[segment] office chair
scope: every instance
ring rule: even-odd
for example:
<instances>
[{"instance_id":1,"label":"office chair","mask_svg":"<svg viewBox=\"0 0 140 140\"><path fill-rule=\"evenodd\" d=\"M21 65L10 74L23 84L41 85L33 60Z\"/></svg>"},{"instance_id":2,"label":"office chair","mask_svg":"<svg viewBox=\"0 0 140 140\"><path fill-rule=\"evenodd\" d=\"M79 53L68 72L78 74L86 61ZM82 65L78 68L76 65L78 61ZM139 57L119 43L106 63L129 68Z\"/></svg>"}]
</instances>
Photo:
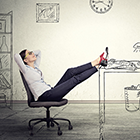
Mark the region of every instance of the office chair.
<instances>
[{"instance_id":1,"label":"office chair","mask_svg":"<svg viewBox=\"0 0 140 140\"><path fill-rule=\"evenodd\" d=\"M70 121L68 119L60 118L51 118L50 116L50 112L49 108L52 107L59 107L64 105L68 103L68 100L67 99L63 99L60 101L35 101L32 93L31 92L29 87L22 73L23 72L20 72L23 83L27 93L28 101L28 106L33 108L44 107L46 108L46 118L38 118L32 119L30 120L28 126L29 124L29 129L31 130L30 135L33 135L33 126L41 122L46 122L47 124L48 129L50 126L53 127L54 127L54 124L56 124L58 128L57 134L60 135L62 135L62 131L60 130L60 126L58 122L54 121L56 120L60 120L67 121L69 124L68 129L71 130L73 129L73 126L72 126ZM37 121L35 123L31 124L33 121Z\"/></svg>"}]
</instances>

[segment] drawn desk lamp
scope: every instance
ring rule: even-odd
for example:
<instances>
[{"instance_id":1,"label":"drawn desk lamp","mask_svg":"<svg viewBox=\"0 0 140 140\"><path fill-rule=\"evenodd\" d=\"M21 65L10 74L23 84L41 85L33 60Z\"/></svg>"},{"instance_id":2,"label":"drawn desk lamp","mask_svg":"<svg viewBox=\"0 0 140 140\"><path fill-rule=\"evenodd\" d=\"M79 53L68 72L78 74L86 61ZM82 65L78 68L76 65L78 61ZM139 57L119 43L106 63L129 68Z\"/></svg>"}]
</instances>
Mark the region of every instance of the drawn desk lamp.
<instances>
[{"instance_id":1,"label":"drawn desk lamp","mask_svg":"<svg viewBox=\"0 0 140 140\"><path fill-rule=\"evenodd\" d=\"M2 38L2 43L0 47L0 52L7 52L8 51L8 47L6 43L6 38L4 34Z\"/></svg>"}]
</instances>

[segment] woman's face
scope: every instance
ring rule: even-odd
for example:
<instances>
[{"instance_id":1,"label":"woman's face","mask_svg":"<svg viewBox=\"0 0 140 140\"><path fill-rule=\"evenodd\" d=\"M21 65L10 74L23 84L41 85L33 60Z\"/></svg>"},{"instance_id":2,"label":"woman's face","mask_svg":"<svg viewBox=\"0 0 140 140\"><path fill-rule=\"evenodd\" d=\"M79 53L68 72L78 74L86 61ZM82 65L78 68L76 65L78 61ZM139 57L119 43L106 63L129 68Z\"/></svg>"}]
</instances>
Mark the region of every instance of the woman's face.
<instances>
[{"instance_id":1,"label":"woman's face","mask_svg":"<svg viewBox=\"0 0 140 140\"><path fill-rule=\"evenodd\" d=\"M34 62L37 58L36 57L32 51L26 50L25 56L24 60L27 64L30 63Z\"/></svg>"}]
</instances>

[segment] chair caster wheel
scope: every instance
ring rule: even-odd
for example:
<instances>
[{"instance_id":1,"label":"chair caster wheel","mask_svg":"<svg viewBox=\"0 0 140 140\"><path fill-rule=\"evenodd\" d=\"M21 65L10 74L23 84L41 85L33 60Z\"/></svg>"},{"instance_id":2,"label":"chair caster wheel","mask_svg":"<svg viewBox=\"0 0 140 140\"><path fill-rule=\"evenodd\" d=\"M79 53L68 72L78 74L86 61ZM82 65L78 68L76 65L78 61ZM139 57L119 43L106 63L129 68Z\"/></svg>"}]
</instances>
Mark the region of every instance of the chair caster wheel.
<instances>
[{"instance_id":1,"label":"chair caster wheel","mask_svg":"<svg viewBox=\"0 0 140 140\"><path fill-rule=\"evenodd\" d=\"M31 130L33 130L33 126L29 126L28 129L29 130L33 131Z\"/></svg>"},{"instance_id":2,"label":"chair caster wheel","mask_svg":"<svg viewBox=\"0 0 140 140\"><path fill-rule=\"evenodd\" d=\"M68 129L71 130L73 129L73 126L71 125L69 125Z\"/></svg>"},{"instance_id":3,"label":"chair caster wheel","mask_svg":"<svg viewBox=\"0 0 140 140\"><path fill-rule=\"evenodd\" d=\"M59 137L61 134L62 136L62 131L60 129L58 132Z\"/></svg>"},{"instance_id":4,"label":"chair caster wheel","mask_svg":"<svg viewBox=\"0 0 140 140\"><path fill-rule=\"evenodd\" d=\"M54 123L51 123L51 127L54 127Z\"/></svg>"},{"instance_id":5,"label":"chair caster wheel","mask_svg":"<svg viewBox=\"0 0 140 140\"><path fill-rule=\"evenodd\" d=\"M31 131L30 136L33 136L33 133Z\"/></svg>"}]
</instances>

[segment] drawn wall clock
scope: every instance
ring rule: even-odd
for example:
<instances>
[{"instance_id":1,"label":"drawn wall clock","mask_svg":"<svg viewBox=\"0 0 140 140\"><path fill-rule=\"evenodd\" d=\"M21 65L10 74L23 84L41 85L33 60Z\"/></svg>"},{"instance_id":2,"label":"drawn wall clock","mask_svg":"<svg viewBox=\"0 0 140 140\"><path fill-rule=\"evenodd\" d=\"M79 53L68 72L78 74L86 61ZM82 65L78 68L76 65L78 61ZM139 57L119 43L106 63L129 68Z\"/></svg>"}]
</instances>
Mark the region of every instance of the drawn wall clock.
<instances>
[{"instance_id":1,"label":"drawn wall clock","mask_svg":"<svg viewBox=\"0 0 140 140\"><path fill-rule=\"evenodd\" d=\"M113 0L90 0L90 3L91 7L93 10L94 11L97 13L101 13L99 14L105 13L110 10L113 4Z\"/></svg>"}]
</instances>

